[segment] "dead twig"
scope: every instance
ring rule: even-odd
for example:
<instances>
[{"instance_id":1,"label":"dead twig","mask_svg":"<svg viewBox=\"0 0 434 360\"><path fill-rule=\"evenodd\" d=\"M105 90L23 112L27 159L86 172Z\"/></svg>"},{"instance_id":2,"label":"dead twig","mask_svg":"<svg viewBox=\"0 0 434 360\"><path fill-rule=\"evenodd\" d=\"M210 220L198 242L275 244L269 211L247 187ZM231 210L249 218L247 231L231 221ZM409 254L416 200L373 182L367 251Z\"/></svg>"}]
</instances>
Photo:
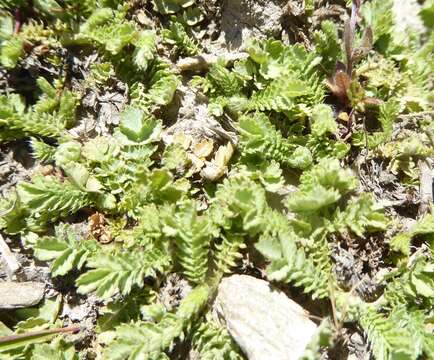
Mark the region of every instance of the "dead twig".
<instances>
[{"instance_id":1,"label":"dead twig","mask_svg":"<svg viewBox=\"0 0 434 360\"><path fill-rule=\"evenodd\" d=\"M242 52L238 53L229 53L219 56L208 54L203 54L191 57L183 58L178 61L176 65L177 68L180 72L187 71L201 72L206 71L214 64L216 63L218 59L223 59L227 62L231 62L247 58L249 54Z\"/></svg>"},{"instance_id":2,"label":"dead twig","mask_svg":"<svg viewBox=\"0 0 434 360\"><path fill-rule=\"evenodd\" d=\"M18 334L5 336L0 337L0 344L2 344L16 341L34 337L38 337L46 335L54 334L69 333L76 333L80 331L82 329L78 326L68 326L68 327L53 329L44 330L40 331L30 332L22 334Z\"/></svg>"},{"instance_id":3,"label":"dead twig","mask_svg":"<svg viewBox=\"0 0 434 360\"><path fill-rule=\"evenodd\" d=\"M409 120L420 119L426 117L434 118L434 111L420 111L422 112L418 112L407 114L402 114L398 116L398 119L411 119Z\"/></svg>"}]
</instances>

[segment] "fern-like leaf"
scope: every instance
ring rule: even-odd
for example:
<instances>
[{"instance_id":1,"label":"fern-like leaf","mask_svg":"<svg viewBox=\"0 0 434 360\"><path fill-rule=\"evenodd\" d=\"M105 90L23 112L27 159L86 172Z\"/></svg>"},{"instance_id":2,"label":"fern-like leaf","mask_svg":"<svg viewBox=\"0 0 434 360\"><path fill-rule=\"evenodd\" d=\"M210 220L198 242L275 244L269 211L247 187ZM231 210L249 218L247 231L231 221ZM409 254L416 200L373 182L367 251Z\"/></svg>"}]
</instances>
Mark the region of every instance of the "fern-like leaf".
<instances>
[{"instance_id":1,"label":"fern-like leaf","mask_svg":"<svg viewBox=\"0 0 434 360\"><path fill-rule=\"evenodd\" d=\"M215 199L211 209L211 213L214 223L226 230L231 229L235 234L239 231L245 231L251 235L255 235L262 231L264 223L264 215L268 206L266 202L265 191L262 187L250 179L241 174L239 174L224 180L223 184L218 187Z\"/></svg>"},{"instance_id":2,"label":"fern-like leaf","mask_svg":"<svg viewBox=\"0 0 434 360\"><path fill-rule=\"evenodd\" d=\"M251 110L271 111L272 110L279 112L292 110L295 105L295 98L310 94L306 84L301 80L293 78L285 78L287 79L282 79L271 82L265 89L252 95L249 106Z\"/></svg>"},{"instance_id":3,"label":"fern-like leaf","mask_svg":"<svg viewBox=\"0 0 434 360\"><path fill-rule=\"evenodd\" d=\"M393 98L380 105L380 110L378 119L381 125L383 132L377 132L368 135L368 144L370 148L374 148L380 145L388 142L392 139L393 125L396 118L399 112L399 103Z\"/></svg>"},{"instance_id":4,"label":"fern-like leaf","mask_svg":"<svg viewBox=\"0 0 434 360\"><path fill-rule=\"evenodd\" d=\"M229 97L241 93L242 89L242 78L238 74L227 69L224 61L220 60L211 66L210 70L205 78L197 77L194 79L194 83L201 86L204 92L214 96L222 96Z\"/></svg>"},{"instance_id":5,"label":"fern-like leaf","mask_svg":"<svg viewBox=\"0 0 434 360\"><path fill-rule=\"evenodd\" d=\"M36 176L32 182L21 182L17 188L17 191L20 201L21 206L29 211L37 219L43 222L49 221L52 222L60 217L77 212L78 210L91 204L91 199L88 193L82 190L72 183L68 181L61 182L59 179L53 176Z\"/></svg>"},{"instance_id":6,"label":"fern-like leaf","mask_svg":"<svg viewBox=\"0 0 434 360\"><path fill-rule=\"evenodd\" d=\"M24 53L23 44L24 46L24 40L20 37L16 36L6 41L1 43L0 54L0 63L6 68L14 68L17 64L19 60L23 57Z\"/></svg>"},{"instance_id":7,"label":"fern-like leaf","mask_svg":"<svg viewBox=\"0 0 434 360\"><path fill-rule=\"evenodd\" d=\"M117 360L129 359L127 360L142 359L159 360L168 358L164 351L169 348L176 338L181 337L185 331L190 329L192 323L206 304L211 290L206 286L200 286L192 290L186 298L181 303L176 314L168 313L157 323L153 323L140 321L135 323L127 324L123 324L116 328L116 337L114 341L109 344L104 354L106 359Z\"/></svg>"},{"instance_id":8,"label":"fern-like leaf","mask_svg":"<svg viewBox=\"0 0 434 360\"><path fill-rule=\"evenodd\" d=\"M326 21L321 22L321 30L315 31L314 35L315 47L315 52L322 57L321 65L327 70L325 71L329 74L333 69L337 61L341 60L342 54L341 42L338 36L337 26L334 22L326 20Z\"/></svg>"},{"instance_id":9,"label":"fern-like leaf","mask_svg":"<svg viewBox=\"0 0 434 360\"><path fill-rule=\"evenodd\" d=\"M407 309L401 306L394 309L393 310L390 315L391 320L400 327L406 329L411 334L414 346L415 353L414 356L417 357L425 354L430 359L434 353L434 333L429 331L428 319L424 311L415 309Z\"/></svg>"},{"instance_id":10,"label":"fern-like leaf","mask_svg":"<svg viewBox=\"0 0 434 360\"><path fill-rule=\"evenodd\" d=\"M135 45L136 47L135 51L133 55L133 60L136 65L140 70L145 71L147 68L150 62L154 57L156 50L156 45L155 47L156 40L156 36L154 31L149 30L141 32Z\"/></svg>"},{"instance_id":11,"label":"fern-like leaf","mask_svg":"<svg viewBox=\"0 0 434 360\"><path fill-rule=\"evenodd\" d=\"M255 247L271 262L267 268L267 276L270 280L287 282L302 287L306 293L311 293L313 298L323 298L328 296L331 264L328 255L329 252L319 248L316 258L314 255L315 262L307 256L303 248L300 246L301 240L290 226L288 221L284 216L271 210L267 218L268 231L261 235Z\"/></svg>"},{"instance_id":12,"label":"fern-like leaf","mask_svg":"<svg viewBox=\"0 0 434 360\"><path fill-rule=\"evenodd\" d=\"M360 237L362 237L366 230L377 231L382 230L386 230L388 223L387 218L381 210L380 208L376 208L371 194L364 193L359 197L351 200L347 205L343 211L338 208L332 223L332 231L345 232L348 228L355 234Z\"/></svg>"},{"instance_id":13,"label":"fern-like leaf","mask_svg":"<svg viewBox=\"0 0 434 360\"><path fill-rule=\"evenodd\" d=\"M18 95L12 94L8 96L0 96L0 130L0 141L3 141L20 138L30 135L37 135L61 139L65 139L68 137L65 131L65 124L60 117L58 117L50 113L33 111L24 112L24 105Z\"/></svg>"},{"instance_id":14,"label":"fern-like leaf","mask_svg":"<svg viewBox=\"0 0 434 360\"><path fill-rule=\"evenodd\" d=\"M434 265L427 260L426 256L416 253L413 257L409 259L408 269L404 268L401 272L400 276L393 281L389 282L385 290L384 295L389 307L394 307L401 304L402 305L410 306L418 303L425 304L428 308L434 306Z\"/></svg>"},{"instance_id":15,"label":"fern-like leaf","mask_svg":"<svg viewBox=\"0 0 434 360\"><path fill-rule=\"evenodd\" d=\"M124 47L131 43L138 37L138 33L136 29L135 24L124 19L124 14L120 13L114 13L112 9L108 8L97 8L80 28L80 33L76 36L78 42L96 43L102 47L105 50L113 55L116 55L120 53Z\"/></svg>"},{"instance_id":16,"label":"fern-like leaf","mask_svg":"<svg viewBox=\"0 0 434 360\"><path fill-rule=\"evenodd\" d=\"M193 201L189 201L182 204L176 212L167 214L164 218L164 230L167 235L174 237L177 251L176 254L178 261L182 267L184 274L191 283L199 284L204 282L208 267L208 256L210 244L215 232L213 224L209 217L205 216L199 216L197 213L197 204Z\"/></svg>"},{"instance_id":17,"label":"fern-like leaf","mask_svg":"<svg viewBox=\"0 0 434 360\"><path fill-rule=\"evenodd\" d=\"M172 100L179 83L179 78L170 70L170 66L166 62L156 59L148 65L147 72L147 77L148 87L138 82L132 84L130 91L131 105L144 109L147 109L151 107L161 106L169 104Z\"/></svg>"},{"instance_id":18,"label":"fern-like leaf","mask_svg":"<svg viewBox=\"0 0 434 360\"><path fill-rule=\"evenodd\" d=\"M148 100L152 103L159 105L167 105L172 101L175 91L179 84L179 80L177 76L173 74L168 64L161 61L160 62L156 61L153 65L151 70L153 75L150 79L150 90L146 96Z\"/></svg>"},{"instance_id":19,"label":"fern-like leaf","mask_svg":"<svg viewBox=\"0 0 434 360\"><path fill-rule=\"evenodd\" d=\"M372 347L372 351L376 359L381 360L391 360L395 359L414 360L416 359L415 343L413 343L411 333L406 329L401 327L390 318L386 318L383 314L379 313L373 308L369 306L364 306L362 311L358 314L358 320L361 326L367 335Z\"/></svg>"},{"instance_id":20,"label":"fern-like leaf","mask_svg":"<svg viewBox=\"0 0 434 360\"><path fill-rule=\"evenodd\" d=\"M176 46L176 50L185 55L196 55L199 53L200 49L199 45L188 35L184 27L180 22L172 21L170 24L169 29L163 29L163 37L164 41L168 43Z\"/></svg>"},{"instance_id":21,"label":"fern-like leaf","mask_svg":"<svg viewBox=\"0 0 434 360\"><path fill-rule=\"evenodd\" d=\"M214 260L216 265L217 272L223 274L230 273L232 268L236 266L238 261L242 256L241 252L246 246L243 235L231 234L226 235L222 235L222 241L215 245L216 251L214 256Z\"/></svg>"},{"instance_id":22,"label":"fern-like leaf","mask_svg":"<svg viewBox=\"0 0 434 360\"><path fill-rule=\"evenodd\" d=\"M301 177L299 190L290 196L287 201L287 206L291 211L298 212L314 212L326 207L337 202L343 194L355 189L357 184L357 180L350 170L346 170L342 169L337 159L332 159L324 158L315 166L310 170L304 173Z\"/></svg>"},{"instance_id":23,"label":"fern-like leaf","mask_svg":"<svg viewBox=\"0 0 434 360\"><path fill-rule=\"evenodd\" d=\"M390 0L383 1L379 0L375 0L363 6L362 10L365 23L371 27L373 32L373 39L375 47L381 52L386 52L392 38L392 33L394 29L394 17L392 9L394 3Z\"/></svg>"},{"instance_id":24,"label":"fern-like leaf","mask_svg":"<svg viewBox=\"0 0 434 360\"><path fill-rule=\"evenodd\" d=\"M40 260L45 261L53 261L51 267L51 272L52 276L63 276L73 269L81 269L84 265L91 254L95 252L98 248L97 243L93 240L79 240L72 227L67 224L61 224L56 227L56 232L54 237L42 237L38 239L34 245L35 256Z\"/></svg>"},{"instance_id":25,"label":"fern-like leaf","mask_svg":"<svg viewBox=\"0 0 434 360\"><path fill-rule=\"evenodd\" d=\"M198 351L201 360L213 360L217 359L226 360L243 360L244 358L241 354L240 350L225 328L220 326L208 316L206 321L202 322L195 330L192 340L193 347Z\"/></svg>"},{"instance_id":26,"label":"fern-like leaf","mask_svg":"<svg viewBox=\"0 0 434 360\"><path fill-rule=\"evenodd\" d=\"M273 110L279 112L284 112L288 117L305 118L307 114L307 108L321 102L324 96L324 89L321 83L322 79L316 70L316 68L321 61L321 57L314 52L309 52L302 46L298 45L285 46L279 41L271 40L266 41L254 41L247 48L250 57L258 66L258 71L261 76L259 79L259 90L253 94L249 104L249 108L262 110Z\"/></svg>"},{"instance_id":27,"label":"fern-like leaf","mask_svg":"<svg viewBox=\"0 0 434 360\"><path fill-rule=\"evenodd\" d=\"M84 294L94 291L97 296L102 299L108 299L116 293L119 292L124 295L129 294L134 286L143 287L145 277L154 277L159 273L164 273L170 268L170 259L167 254L155 247L144 248L131 249L127 252L121 252L114 254L95 254L87 260L87 267L93 268L79 277L76 281L78 288L78 292Z\"/></svg>"},{"instance_id":28,"label":"fern-like leaf","mask_svg":"<svg viewBox=\"0 0 434 360\"><path fill-rule=\"evenodd\" d=\"M54 162L54 157L56 150L56 148L47 144L46 143L35 138L31 138L31 145L33 152L33 157L43 162Z\"/></svg>"},{"instance_id":29,"label":"fern-like leaf","mask_svg":"<svg viewBox=\"0 0 434 360\"><path fill-rule=\"evenodd\" d=\"M282 164L295 168L306 169L312 162L312 158L309 150L305 147L297 145L284 138L280 132L273 126L268 118L262 114L257 114L254 116L242 116L239 120L238 128L240 133L240 137L243 155L256 158L267 161L274 160Z\"/></svg>"}]
</instances>

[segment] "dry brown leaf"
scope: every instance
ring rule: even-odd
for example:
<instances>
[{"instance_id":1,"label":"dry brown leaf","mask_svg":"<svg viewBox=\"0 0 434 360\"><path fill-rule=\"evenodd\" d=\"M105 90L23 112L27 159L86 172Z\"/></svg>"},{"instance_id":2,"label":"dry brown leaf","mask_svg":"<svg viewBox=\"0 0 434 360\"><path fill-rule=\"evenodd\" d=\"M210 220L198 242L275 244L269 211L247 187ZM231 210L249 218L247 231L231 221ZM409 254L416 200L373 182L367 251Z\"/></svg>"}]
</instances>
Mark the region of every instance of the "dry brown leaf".
<instances>
[{"instance_id":1,"label":"dry brown leaf","mask_svg":"<svg viewBox=\"0 0 434 360\"><path fill-rule=\"evenodd\" d=\"M348 122L350 118L349 117L348 113L346 112L340 112L338 116L338 119L345 122Z\"/></svg>"},{"instance_id":2,"label":"dry brown leaf","mask_svg":"<svg viewBox=\"0 0 434 360\"><path fill-rule=\"evenodd\" d=\"M227 165L229 161L233 154L234 150L233 145L229 142L225 145L219 146L219 147L215 154L213 162L218 166L223 167Z\"/></svg>"},{"instance_id":3,"label":"dry brown leaf","mask_svg":"<svg viewBox=\"0 0 434 360\"><path fill-rule=\"evenodd\" d=\"M43 165L40 171L43 176L45 176L52 175L55 171L54 167L51 165Z\"/></svg>"},{"instance_id":4,"label":"dry brown leaf","mask_svg":"<svg viewBox=\"0 0 434 360\"><path fill-rule=\"evenodd\" d=\"M198 158L203 159L204 159L209 156L212 152L214 147L214 143L212 139L205 139L203 140L202 140L194 146L193 151L193 152Z\"/></svg>"},{"instance_id":5,"label":"dry brown leaf","mask_svg":"<svg viewBox=\"0 0 434 360\"><path fill-rule=\"evenodd\" d=\"M106 227L107 223L105 218L103 214L97 212L89 217L89 230L93 237L98 241L103 244L109 243L113 240L112 236L110 232Z\"/></svg>"},{"instance_id":6,"label":"dry brown leaf","mask_svg":"<svg viewBox=\"0 0 434 360\"><path fill-rule=\"evenodd\" d=\"M193 170L192 168L193 173L200 171L200 170L205 164L205 162L194 154L190 153L186 153L188 158L191 162L193 166Z\"/></svg>"},{"instance_id":7,"label":"dry brown leaf","mask_svg":"<svg viewBox=\"0 0 434 360\"><path fill-rule=\"evenodd\" d=\"M202 177L206 179L211 181L215 181L222 177L226 172L227 168L228 167L221 167L211 162L207 162L207 166L203 168L200 174Z\"/></svg>"},{"instance_id":8,"label":"dry brown leaf","mask_svg":"<svg viewBox=\"0 0 434 360\"><path fill-rule=\"evenodd\" d=\"M206 166L201 172L201 176L211 181L215 181L222 177L227 171L227 165L234 151L233 145L230 142L225 145L220 146L215 155L213 160L209 162L206 162Z\"/></svg>"}]
</instances>

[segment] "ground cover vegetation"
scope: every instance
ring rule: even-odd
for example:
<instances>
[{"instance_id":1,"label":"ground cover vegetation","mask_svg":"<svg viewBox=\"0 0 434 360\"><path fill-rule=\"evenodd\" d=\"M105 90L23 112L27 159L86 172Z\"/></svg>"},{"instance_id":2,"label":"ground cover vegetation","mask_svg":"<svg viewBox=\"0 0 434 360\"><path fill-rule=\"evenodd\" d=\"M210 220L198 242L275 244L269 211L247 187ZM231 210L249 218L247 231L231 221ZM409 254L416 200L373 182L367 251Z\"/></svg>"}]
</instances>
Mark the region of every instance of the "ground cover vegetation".
<instances>
[{"instance_id":1,"label":"ground cover vegetation","mask_svg":"<svg viewBox=\"0 0 434 360\"><path fill-rule=\"evenodd\" d=\"M375 360L434 358L434 262L434 216L428 200L419 192L421 163L428 163L434 152L433 91L434 60L433 1L424 1L420 15L425 31L398 32L390 0L347 3L348 21L322 20L309 35L310 45L278 39L251 39L235 62L224 56L197 71L180 71L177 60L206 53L207 6L192 0L121 1L113 0L0 0L0 26L0 143L3 151L16 144L29 150L35 163L25 177L8 187L0 200L0 230L19 243L28 256L49 265L57 296L46 299L40 307L14 311L0 322L0 358L5 359L161 359L178 358L183 346L198 352L201 359L241 359L245 358L225 328L211 316L212 302L222 277L232 273L251 273L287 290L323 322L318 337L306 351L305 359L314 359L341 346L348 328L363 333ZM199 136L177 125L172 107L182 86L203 97L208 115L218 124L223 136ZM74 322L58 318L66 294L94 301L98 314L91 329L75 328ZM115 88L123 102L116 121L88 129L85 121L90 111L101 112L99 100ZM174 273L189 290L171 308L161 300L161 291ZM308 22L317 3L307 1L304 15ZM89 331L85 340L60 332ZM99 99L90 106L89 93Z\"/></svg>"}]
</instances>

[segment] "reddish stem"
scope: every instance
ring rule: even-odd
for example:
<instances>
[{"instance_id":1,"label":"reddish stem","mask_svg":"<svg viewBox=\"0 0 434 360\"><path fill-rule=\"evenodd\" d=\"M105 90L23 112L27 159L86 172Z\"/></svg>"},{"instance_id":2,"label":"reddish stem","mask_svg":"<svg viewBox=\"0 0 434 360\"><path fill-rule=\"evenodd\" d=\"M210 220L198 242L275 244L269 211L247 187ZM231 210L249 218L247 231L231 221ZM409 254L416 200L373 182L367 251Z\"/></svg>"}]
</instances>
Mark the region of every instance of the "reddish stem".
<instances>
[{"instance_id":1,"label":"reddish stem","mask_svg":"<svg viewBox=\"0 0 434 360\"><path fill-rule=\"evenodd\" d=\"M16 9L14 15L15 22L14 31L14 35L18 34L20 31L22 23L21 14L20 9Z\"/></svg>"}]
</instances>

